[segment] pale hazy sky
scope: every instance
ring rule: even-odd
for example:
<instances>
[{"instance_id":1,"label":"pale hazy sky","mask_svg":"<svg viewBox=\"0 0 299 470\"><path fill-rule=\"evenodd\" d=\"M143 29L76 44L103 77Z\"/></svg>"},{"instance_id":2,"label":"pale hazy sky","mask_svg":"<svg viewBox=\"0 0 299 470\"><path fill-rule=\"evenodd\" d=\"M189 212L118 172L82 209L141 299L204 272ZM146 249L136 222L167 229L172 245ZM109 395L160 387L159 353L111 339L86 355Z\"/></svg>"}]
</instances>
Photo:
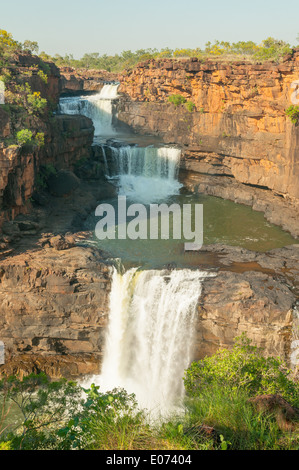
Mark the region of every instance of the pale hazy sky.
<instances>
[{"instance_id":1,"label":"pale hazy sky","mask_svg":"<svg viewBox=\"0 0 299 470\"><path fill-rule=\"evenodd\" d=\"M72 53L77 59L87 52L95 52L112 54L131 49L133 51L143 48L190 48L203 47L207 41L222 40L233 42L241 40L252 40L258 43L270 36L287 41L293 45L298 44L296 39L299 33L299 0L290 0L283 2L279 0L161 0L48 0L12 0L0 5L0 29L5 29L12 33L14 38L23 42L26 38L39 42L40 48L50 54L58 54Z\"/></svg>"}]
</instances>

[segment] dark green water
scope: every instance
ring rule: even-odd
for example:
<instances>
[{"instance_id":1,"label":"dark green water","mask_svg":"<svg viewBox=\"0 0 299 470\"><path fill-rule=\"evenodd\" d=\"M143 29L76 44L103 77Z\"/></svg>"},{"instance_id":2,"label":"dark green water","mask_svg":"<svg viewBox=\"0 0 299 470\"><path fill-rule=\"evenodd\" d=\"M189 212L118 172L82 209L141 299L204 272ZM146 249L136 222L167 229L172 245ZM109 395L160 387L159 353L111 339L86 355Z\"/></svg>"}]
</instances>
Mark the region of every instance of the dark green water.
<instances>
[{"instance_id":1,"label":"dark green water","mask_svg":"<svg viewBox=\"0 0 299 470\"><path fill-rule=\"evenodd\" d=\"M279 227L267 222L262 213L254 211L249 207L219 198L210 196L189 194L185 193L167 199L164 203L171 204L202 204L204 216L203 221L204 245L217 244L223 244L242 247L254 251L263 252L299 242ZM158 268L170 264L182 267L200 266L202 262L202 252L185 252L184 247L185 239L175 240L171 237L167 240L132 240L128 239L124 240L99 240L94 236L93 243L103 250L111 254L112 258L120 258L125 266L141 266L147 268ZM101 219L92 215L88 221L88 230L94 230L97 222ZM117 215L117 197L104 202L113 205Z\"/></svg>"}]
</instances>

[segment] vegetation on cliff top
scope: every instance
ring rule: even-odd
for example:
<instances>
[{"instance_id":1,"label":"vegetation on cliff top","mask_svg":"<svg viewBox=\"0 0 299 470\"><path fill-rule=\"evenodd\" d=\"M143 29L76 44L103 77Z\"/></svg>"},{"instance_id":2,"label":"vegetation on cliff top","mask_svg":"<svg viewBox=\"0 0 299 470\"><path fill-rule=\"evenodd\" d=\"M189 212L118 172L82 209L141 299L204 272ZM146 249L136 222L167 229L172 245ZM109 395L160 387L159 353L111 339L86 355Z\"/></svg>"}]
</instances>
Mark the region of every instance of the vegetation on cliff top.
<instances>
[{"instance_id":1,"label":"vegetation on cliff top","mask_svg":"<svg viewBox=\"0 0 299 470\"><path fill-rule=\"evenodd\" d=\"M4 146L14 146L31 145L41 147L44 143L44 133L39 131L51 111L51 104L42 95L40 89L47 86L50 68L49 64L43 62L41 59L31 55L31 52L35 52L39 49L37 43L26 41L22 44L14 40L11 34L4 30L0 30L0 81L4 83L5 91L5 103L1 104L0 107L9 117L10 125L10 134L4 138ZM28 54L29 58L27 66L20 65L18 60L19 54Z\"/></svg>"},{"instance_id":2,"label":"vegetation on cliff top","mask_svg":"<svg viewBox=\"0 0 299 470\"><path fill-rule=\"evenodd\" d=\"M66 66L77 68L95 69L106 70L112 72L119 72L134 67L138 64L147 60L168 58L177 59L195 57L199 59L214 58L218 60L239 60L260 61L271 60L278 61L285 55L292 52L293 48L295 47L284 41L270 37L257 44L252 41L241 41L234 43L223 41L207 42L204 48L192 48L176 49L164 48L160 50L154 48L140 49L134 51L128 50L114 55L100 54L96 52L84 54L80 59L75 59L72 54L66 54L63 56L56 54L52 56L43 51L38 56L43 60L53 62L59 67ZM3 30L0 30L0 55L3 51L3 47L12 51L23 51L30 52L37 55L39 51L39 46L37 42L27 40L23 43L19 43L13 39L11 34Z\"/></svg>"},{"instance_id":3,"label":"vegetation on cliff top","mask_svg":"<svg viewBox=\"0 0 299 470\"><path fill-rule=\"evenodd\" d=\"M0 382L0 389L2 396L2 417L0 409L0 450L16 449L29 450L49 449L66 450L82 449L89 450L248 450L287 450L299 448L299 411L293 407L299 405L299 388L282 361L273 357L265 359L260 349L253 347L246 336L238 337L232 351L221 350L211 357L195 363L186 371L185 380L186 390L185 413L154 425L146 411L138 409L135 397L124 390L116 389L104 394L94 385L87 389L64 379L52 383L44 374L27 376L21 380L13 376ZM8 423L9 413L12 407L19 412L19 423L14 425ZM271 398L274 406L256 406L264 402L256 397L262 393ZM288 415L293 412L295 416L291 421ZM294 406L288 404L283 397Z\"/></svg>"},{"instance_id":4,"label":"vegetation on cliff top","mask_svg":"<svg viewBox=\"0 0 299 470\"><path fill-rule=\"evenodd\" d=\"M134 52L129 50L112 56L105 54L93 53L85 54L81 59L75 59L71 53L64 56L57 54L52 57L43 52L40 55L41 59L53 61L57 66L70 66L75 68L102 69L112 72L119 72L126 69L131 68L142 62L152 59L161 59L165 58L180 59L194 57L203 60L207 58L213 58L219 60L239 60L260 61L271 60L278 61L285 55L292 52L291 45L282 40L277 40L273 38L267 38L261 44L257 44L251 41L240 41L236 43L231 43L223 41L208 42L204 49L175 49L165 48L160 50L156 49L140 49Z\"/></svg>"}]
</instances>

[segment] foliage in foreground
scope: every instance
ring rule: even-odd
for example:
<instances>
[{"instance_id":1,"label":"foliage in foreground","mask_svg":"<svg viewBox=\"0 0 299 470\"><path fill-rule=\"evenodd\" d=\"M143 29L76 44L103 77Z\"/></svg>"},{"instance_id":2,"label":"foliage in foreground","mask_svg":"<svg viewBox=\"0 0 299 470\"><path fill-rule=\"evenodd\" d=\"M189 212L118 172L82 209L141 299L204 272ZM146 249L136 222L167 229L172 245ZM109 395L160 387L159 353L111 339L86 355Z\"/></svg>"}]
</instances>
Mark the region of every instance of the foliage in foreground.
<instances>
[{"instance_id":1,"label":"foliage in foreground","mask_svg":"<svg viewBox=\"0 0 299 470\"><path fill-rule=\"evenodd\" d=\"M22 379L11 377L0 382L0 389L3 398L2 419L0 410L0 450L21 449L29 449L72 450L76 449L97 450L260 450L282 450L299 449L299 428L295 423L290 432L282 430L273 413L268 411L258 411L248 399L262 393L279 393L295 406L299 402L298 383L292 380L289 372L281 360L276 358L263 358L261 350L252 346L246 336L236 339L235 347L230 351L221 350L211 357L192 364L184 378L187 391L184 414L174 415L162 422L154 422L150 420L146 410L139 409L134 395L129 395L125 390L117 389L107 393L101 393L100 388L93 385L87 390L73 382L62 380L53 383L44 375L31 375ZM19 410L20 422L12 428L7 428L7 416L11 406Z\"/></svg>"},{"instance_id":2,"label":"foliage in foreground","mask_svg":"<svg viewBox=\"0 0 299 470\"><path fill-rule=\"evenodd\" d=\"M232 391L241 391L246 393L251 397L266 394L279 394L290 403L296 406L299 406L299 385L291 377L291 372L281 359L273 357L264 357L262 349L252 345L250 340L244 335L236 339L233 350L221 349L212 356L191 364L190 368L186 371L184 379L185 387L189 396L196 397L201 395L207 389L215 386L219 388L228 388Z\"/></svg>"}]
</instances>

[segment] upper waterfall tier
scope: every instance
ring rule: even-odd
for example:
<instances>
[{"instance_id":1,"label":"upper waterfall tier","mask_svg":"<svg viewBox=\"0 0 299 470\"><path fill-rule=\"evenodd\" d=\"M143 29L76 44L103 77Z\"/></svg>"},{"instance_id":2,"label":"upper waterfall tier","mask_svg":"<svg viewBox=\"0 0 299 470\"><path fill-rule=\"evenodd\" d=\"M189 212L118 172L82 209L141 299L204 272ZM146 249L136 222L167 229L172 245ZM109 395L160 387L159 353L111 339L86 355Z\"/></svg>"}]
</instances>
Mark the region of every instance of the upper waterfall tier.
<instances>
[{"instance_id":1,"label":"upper waterfall tier","mask_svg":"<svg viewBox=\"0 0 299 470\"><path fill-rule=\"evenodd\" d=\"M63 97L60 99L59 108L60 113L65 114L82 114L92 119L95 129L95 136L110 136L115 134L112 122L113 118L112 103L117 97L118 84L106 84L99 93L87 96L81 96Z\"/></svg>"}]
</instances>

